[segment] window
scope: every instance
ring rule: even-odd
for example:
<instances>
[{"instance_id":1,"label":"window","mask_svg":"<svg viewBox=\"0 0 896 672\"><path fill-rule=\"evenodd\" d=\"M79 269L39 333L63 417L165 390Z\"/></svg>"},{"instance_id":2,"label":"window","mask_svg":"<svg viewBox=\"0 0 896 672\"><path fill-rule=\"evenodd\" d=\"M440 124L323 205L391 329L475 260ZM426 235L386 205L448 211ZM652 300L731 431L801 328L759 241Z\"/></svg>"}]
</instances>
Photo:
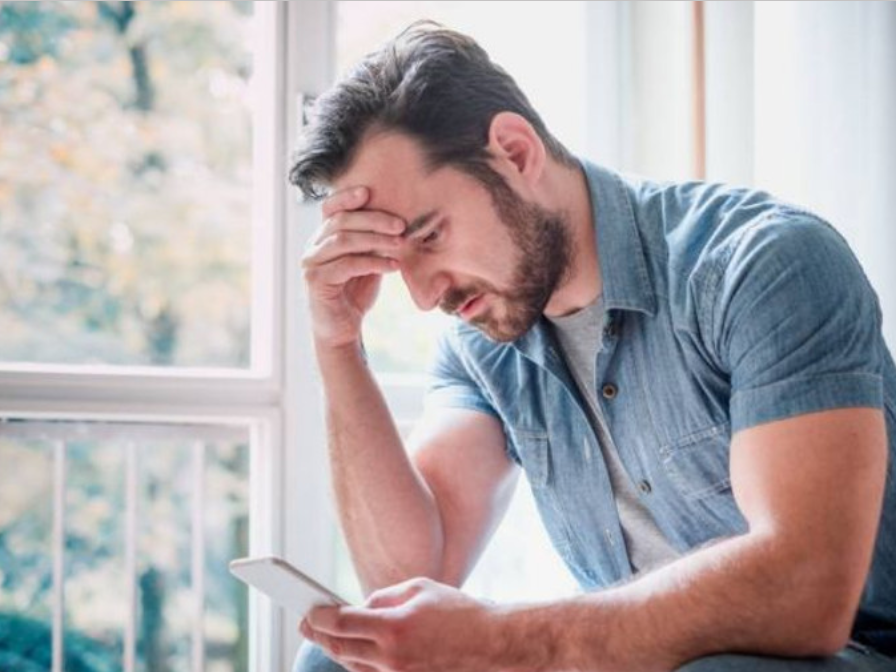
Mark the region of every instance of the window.
<instances>
[{"instance_id":1,"label":"window","mask_svg":"<svg viewBox=\"0 0 896 672\"><path fill-rule=\"evenodd\" d=\"M0 472L0 489L4 494L3 518L0 522L0 561L3 590L0 596L0 656L4 669L28 668L27 663L50 666L55 645L61 649L65 669L111 670L125 668L149 670L247 670L247 590L228 576L227 561L248 553L249 493L248 437L243 429L109 423L31 422L8 423L0 437L0 464L11 466Z\"/></svg>"},{"instance_id":2,"label":"window","mask_svg":"<svg viewBox=\"0 0 896 672\"><path fill-rule=\"evenodd\" d=\"M294 400L294 379L307 369L302 349L286 351L283 344L295 337L298 307L286 308L284 285L300 255L286 253L285 162L285 9L280 3L216 2L0 2L0 515L0 668L68 670L282 670L296 647L283 614L228 575L228 560L246 554L281 553L295 561L295 544L281 522L283 491L290 474L303 467L302 458L288 457L282 447L298 433L294 418L284 419L282 409Z\"/></svg>"},{"instance_id":3,"label":"window","mask_svg":"<svg viewBox=\"0 0 896 672\"><path fill-rule=\"evenodd\" d=\"M249 365L252 185L251 46L248 42L253 4L245 2L179 3L123 2L81 3L5 2L0 9L0 113L5 121L0 148L0 225L4 242L0 308L4 336L0 342L0 360L9 362L137 364L159 366L245 367Z\"/></svg>"}]
</instances>

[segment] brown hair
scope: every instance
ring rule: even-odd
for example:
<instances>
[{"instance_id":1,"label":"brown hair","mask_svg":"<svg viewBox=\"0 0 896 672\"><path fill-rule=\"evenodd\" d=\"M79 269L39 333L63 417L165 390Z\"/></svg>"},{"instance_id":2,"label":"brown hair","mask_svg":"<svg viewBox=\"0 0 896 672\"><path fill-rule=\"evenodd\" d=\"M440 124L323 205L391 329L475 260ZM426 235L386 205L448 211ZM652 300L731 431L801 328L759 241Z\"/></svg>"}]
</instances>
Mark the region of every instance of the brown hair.
<instances>
[{"instance_id":1,"label":"brown hair","mask_svg":"<svg viewBox=\"0 0 896 672\"><path fill-rule=\"evenodd\" d=\"M544 143L550 155L568 166L576 164L571 154L550 132L513 79L470 37L428 21L414 23L379 50L367 56L350 73L316 101L311 122L304 132L289 174L289 181L299 188L306 198L319 198L325 195L328 184L347 169L362 138L371 129L402 132L420 141L430 168L453 165L491 186L500 178L487 163L488 153L486 149L491 121L497 113L507 111L517 113L530 123Z\"/></svg>"}]
</instances>

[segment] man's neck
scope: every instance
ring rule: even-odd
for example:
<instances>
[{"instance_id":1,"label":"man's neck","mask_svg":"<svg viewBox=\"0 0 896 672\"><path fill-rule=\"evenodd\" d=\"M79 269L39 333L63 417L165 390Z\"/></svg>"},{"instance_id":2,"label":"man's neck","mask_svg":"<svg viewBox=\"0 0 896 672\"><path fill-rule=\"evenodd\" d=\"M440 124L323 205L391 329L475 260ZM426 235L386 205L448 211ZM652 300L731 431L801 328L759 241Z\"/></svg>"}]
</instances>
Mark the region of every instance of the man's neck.
<instances>
[{"instance_id":1,"label":"man's neck","mask_svg":"<svg viewBox=\"0 0 896 672\"><path fill-rule=\"evenodd\" d=\"M601 274L597 252L590 190L584 170L578 166L572 168L552 162L547 170L547 194L551 202L546 205L551 210L563 212L567 219L570 230L572 254L570 262L571 266L564 282L557 288L546 306L545 314L550 317L557 317L571 314L592 303L602 292Z\"/></svg>"}]
</instances>

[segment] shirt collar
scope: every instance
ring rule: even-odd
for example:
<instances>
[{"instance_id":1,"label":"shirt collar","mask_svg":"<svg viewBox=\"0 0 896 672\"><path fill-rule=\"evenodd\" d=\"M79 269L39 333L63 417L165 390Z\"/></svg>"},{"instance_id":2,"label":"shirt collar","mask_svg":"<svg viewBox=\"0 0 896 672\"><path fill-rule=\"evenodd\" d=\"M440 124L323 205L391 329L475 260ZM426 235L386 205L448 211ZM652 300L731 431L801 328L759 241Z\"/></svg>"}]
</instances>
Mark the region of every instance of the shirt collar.
<instances>
[{"instance_id":1,"label":"shirt collar","mask_svg":"<svg viewBox=\"0 0 896 672\"><path fill-rule=\"evenodd\" d=\"M652 315L656 314L656 298L649 276L644 251L626 184L618 174L583 160L581 164L588 184L593 224L596 232L597 250L602 277L602 293L605 310L619 309L639 311ZM529 331L514 342L513 346L527 356L543 366L557 368L562 366L552 332L543 316Z\"/></svg>"},{"instance_id":2,"label":"shirt collar","mask_svg":"<svg viewBox=\"0 0 896 672\"><path fill-rule=\"evenodd\" d=\"M643 247L626 184L618 174L582 159L582 165L589 187L593 223L596 231L597 249L602 278L602 292L606 309L619 309L639 311L652 315L656 313L656 297L651 283Z\"/></svg>"}]
</instances>

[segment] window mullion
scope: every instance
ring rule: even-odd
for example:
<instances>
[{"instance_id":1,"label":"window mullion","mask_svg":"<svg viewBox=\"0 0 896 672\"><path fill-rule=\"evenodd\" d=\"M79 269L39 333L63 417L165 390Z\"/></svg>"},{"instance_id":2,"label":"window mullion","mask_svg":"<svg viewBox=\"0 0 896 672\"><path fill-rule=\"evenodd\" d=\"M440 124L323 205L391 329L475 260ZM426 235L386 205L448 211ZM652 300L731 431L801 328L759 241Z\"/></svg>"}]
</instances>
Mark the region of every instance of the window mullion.
<instances>
[{"instance_id":1,"label":"window mullion","mask_svg":"<svg viewBox=\"0 0 896 672\"><path fill-rule=\"evenodd\" d=\"M137 589L137 565L138 493L139 468L137 446L134 442L128 442L125 447L125 560L126 610L124 641L124 672L133 672L136 668L136 645L138 600Z\"/></svg>"},{"instance_id":2,"label":"window mullion","mask_svg":"<svg viewBox=\"0 0 896 672\"><path fill-rule=\"evenodd\" d=\"M192 484L191 579L194 602L194 610L192 626L192 669L196 672L202 672L205 668L204 610L205 592L205 531L204 520L205 486L205 459L206 447L203 442L198 441L193 444L192 457Z\"/></svg>"},{"instance_id":3,"label":"window mullion","mask_svg":"<svg viewBox=\"0 0 896 672\"><path fill-rule=\"evenodd\" d=\"M66 479L66 445L63 440L54 441L53 516L53 547L52 551L53 563L53 611L52 634L52 672L63 672L64 623L64 575L65 553L65 501Z\"/></svg>"}]
</instances>

